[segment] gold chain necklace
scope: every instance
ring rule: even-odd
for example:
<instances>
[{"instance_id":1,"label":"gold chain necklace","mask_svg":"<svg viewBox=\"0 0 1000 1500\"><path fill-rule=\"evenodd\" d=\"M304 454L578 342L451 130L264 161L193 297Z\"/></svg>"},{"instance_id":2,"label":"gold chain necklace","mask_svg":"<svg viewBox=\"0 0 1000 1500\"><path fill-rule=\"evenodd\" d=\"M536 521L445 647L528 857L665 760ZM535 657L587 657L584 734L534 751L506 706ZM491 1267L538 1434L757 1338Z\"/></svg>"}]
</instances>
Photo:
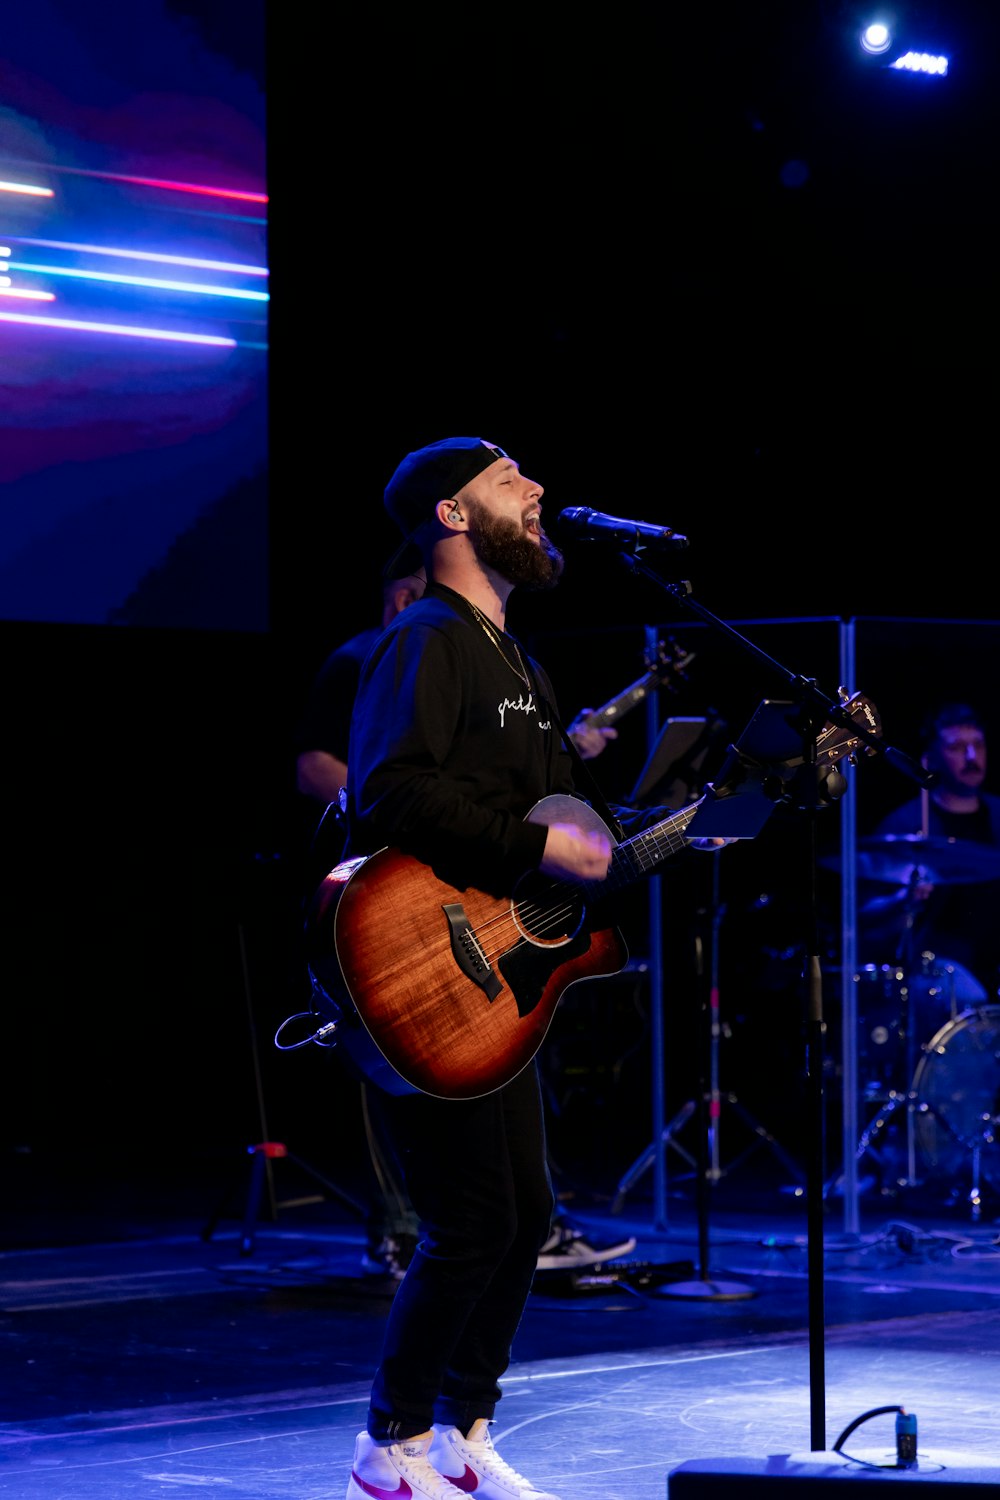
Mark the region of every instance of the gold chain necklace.
<instances>
[{"instance_id":1,"label":"gold chain necklace","mask_svg":"<svg viewBox=\"0 0 1000 1500\"><path fill-rule=\"evenodd\" d=\"M485 616L471 600L466 600L477 621L508 667L523 682L531 693L532 684L527 672L518 644L514 639L501 633ZM509 640L517 656L518 666L512 664L501 643L504 639Z\"/></svg>"}]
</instances>

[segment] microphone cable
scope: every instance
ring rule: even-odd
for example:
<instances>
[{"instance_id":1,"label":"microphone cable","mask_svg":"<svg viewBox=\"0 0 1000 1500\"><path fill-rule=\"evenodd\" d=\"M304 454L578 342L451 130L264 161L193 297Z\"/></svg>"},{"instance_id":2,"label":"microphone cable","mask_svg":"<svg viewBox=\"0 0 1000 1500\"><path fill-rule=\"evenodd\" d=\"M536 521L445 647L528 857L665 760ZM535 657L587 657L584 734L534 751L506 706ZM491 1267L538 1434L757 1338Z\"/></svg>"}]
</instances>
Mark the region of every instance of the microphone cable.
<instances>
[{"instance_id":1,"label":"microphone cable","mask_svg":"<svg viewBox=\"0 0 1000 1500\"><path fill-rule=\"evenodd\" d=\"M896 1414L895 1432L896 1440L896 1463L878 1464L844 1453L844 1457L867 1468L896 1470L913 1468L917 1462L917 1420L915 1414L906 1412L905 1408L899 1405L887 1405L871 1409L858 1416L844 1429L833 1445L833 1451L842 1452L842 1445L857 1428L874 1417L892 1413Z\"/></svg>"}]
</instances>

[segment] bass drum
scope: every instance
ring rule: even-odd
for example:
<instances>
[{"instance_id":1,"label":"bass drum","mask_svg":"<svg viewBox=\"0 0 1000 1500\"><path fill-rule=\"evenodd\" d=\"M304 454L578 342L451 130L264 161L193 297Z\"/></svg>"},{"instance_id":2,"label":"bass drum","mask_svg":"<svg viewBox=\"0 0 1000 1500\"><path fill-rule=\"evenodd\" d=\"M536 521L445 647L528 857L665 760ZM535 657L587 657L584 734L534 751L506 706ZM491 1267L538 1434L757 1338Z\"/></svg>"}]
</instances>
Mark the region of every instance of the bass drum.
<instances>
[{"instance_id":1,"label":"bass drum","mask_svg":"<svg viewBox=\"0 0 1000 1500\"><path fill-rule=\"evenodd\" d=\"M1000 1111L1000 1005L986 1005L966 1011L947 1023L925 1045L914 1075L912 1092L916 1097L915 1127L917 1148L930 1173L960 1180L969 1178L974 1166L973 1152L979 1151L979 1179L1000 1189L1000 1147L996 1138Z\"/></svg>"},{"instance_id":2,"label":"bass drum","mask_svg":"<svg viewBox=\"0 0 1000 1500\"><path fill-rule=\"evenodd\" d=\"M987 989L973 973L956 961L929 951L924 951L908 973L911 1011L915 1019L915 1033L918 1043L925 1042L950 1020L972 1008L988 1001Z\"/></svg>"}]
</instances>

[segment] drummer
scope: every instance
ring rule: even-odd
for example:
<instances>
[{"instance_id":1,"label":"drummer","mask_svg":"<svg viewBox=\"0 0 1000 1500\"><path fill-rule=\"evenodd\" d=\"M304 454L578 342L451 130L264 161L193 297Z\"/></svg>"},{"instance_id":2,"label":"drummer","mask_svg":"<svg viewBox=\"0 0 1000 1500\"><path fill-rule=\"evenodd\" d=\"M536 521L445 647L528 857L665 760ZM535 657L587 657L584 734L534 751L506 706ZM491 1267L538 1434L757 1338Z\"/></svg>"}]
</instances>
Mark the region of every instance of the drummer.
<instances>
[{"instance_id":1,"label":"drummer","mask_svg":"<svg viewBox=\"0 0 1000 1500\"><path fill-rule=\"evenodd\" d=\"M890 959L913 972L926 952L966 968L982 988L982 999L997 997L1000 980L1000 796L983 790L987 772L987 736L981 715L969 703L945 702L932 712L923 726L921 764L936 775L932 785L887 815L864 842L872 855L867 873L882 883L882 890L863 903L859 911L859 942L868 958ZM891 875L897 889L886 894L883 884ZM858 876L866 875L863 855ZM874 854L883 853L880 865ZM943 841L963 841L951 846Z\"/></svg>"}]
</instances>

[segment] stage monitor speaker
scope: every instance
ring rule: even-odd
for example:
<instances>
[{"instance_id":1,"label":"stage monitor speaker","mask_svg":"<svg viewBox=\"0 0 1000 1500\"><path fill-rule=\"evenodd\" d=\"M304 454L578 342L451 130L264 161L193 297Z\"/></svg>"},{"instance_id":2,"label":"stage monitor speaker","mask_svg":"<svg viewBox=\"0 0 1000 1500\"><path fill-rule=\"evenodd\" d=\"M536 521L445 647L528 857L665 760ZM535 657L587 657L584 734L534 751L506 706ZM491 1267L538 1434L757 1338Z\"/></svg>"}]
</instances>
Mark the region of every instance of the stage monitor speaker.
<instances>
[{"instance_id":1,"label":"stage monitor speaker","mask_svg":"<svg viewBox=\"0 0 1000 1500\"><path fill-rule=\"evenodd\" d=\"M868 1468L842 1460L840 1453L800 1455L773 1455L764 1459L728 1459L692 1460L681 1464L667 1475L666 1500L835 1500L878 1495L885 1499L887 1485L904 1485L905 1495L924 1500L985 1500L1000 1496L1000 1467L988 1467L954 1452L936 1460L932 1450L912 1469Z\"/></svg>"}]
</instances>

